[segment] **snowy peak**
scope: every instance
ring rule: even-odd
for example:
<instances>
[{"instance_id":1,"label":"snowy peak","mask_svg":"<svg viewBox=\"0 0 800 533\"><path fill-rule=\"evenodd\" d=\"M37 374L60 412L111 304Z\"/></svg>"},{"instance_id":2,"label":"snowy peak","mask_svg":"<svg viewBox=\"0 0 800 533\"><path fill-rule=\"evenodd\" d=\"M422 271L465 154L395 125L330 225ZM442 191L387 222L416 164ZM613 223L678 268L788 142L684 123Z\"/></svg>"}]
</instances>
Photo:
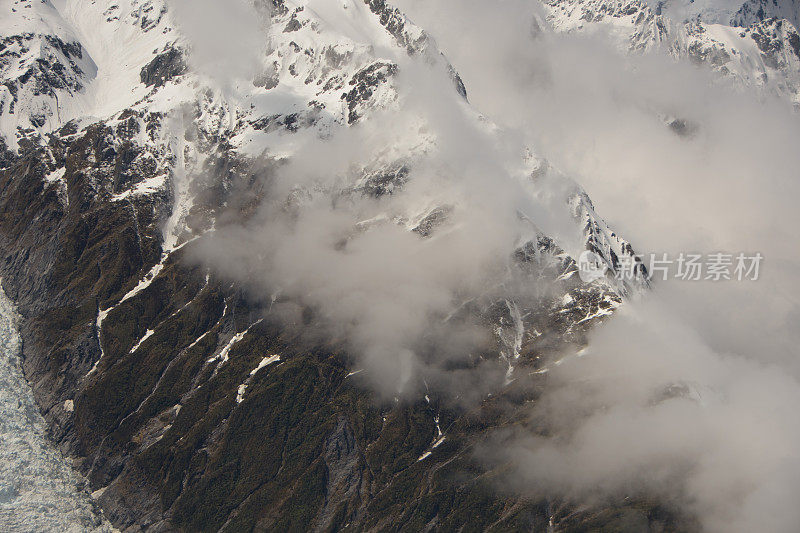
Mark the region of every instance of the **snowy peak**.
<instances>
[{"instance_id":1,"label":"snowy peak","mask_svg":"<svg viewBox=\"0 0 800 533\"><path fill-rule=\"evenodd\" d=\"M284 122L279 116L293 115L289 122L316 122L324 114L334 123L353 122L370 107L387 105L393 98L390 81L404 57L417 56L428 63L442 63L450 72L459 94L467 96L463 83L427 34L394 8L376 0L349 0L334 3L316 0L277 0L266 6L268 20L259 31L263 34L264 51L241 51L255 57L234 61L260 63L260 72L235 72L233 78L243 75L252 79L230 81L231 86L219 87L218 80L231 77L204 70L215 67L195 49L193 32L206 30L192 27L180 1L169 8L162 0L127 0L106 4L85 0L36 1L32 0L4 0L0 7L5 16L0 28L0 79L0 131L8 146L15 146L19 128L47 134L72 120L104 120L132 106L167 111L198 100L197 93L224 90L220 104L230 114L248 118L242 120L269 130L265 123ZM223 44L218 54L227 57L239 50ZM189 78L168 83L189 72Z\"/></svg>"},{"instance_id":2,"label":"snowy peak","mask_svg":"<svg viewBox=\"0 0 800 533\"><path fill-rule=\"evenodd\" d=\"M697 20L710 24L719 24L740 27L746 27L771 18L786 19L797 28L800 11L800 3L796 0L755 0L737 1L715 0L700 2L692 0L651 0L647 2L655 9L678 21L685 21L691 19Z\"/></svg>"},{"instance_id":3,"label":"snowy peak","mask_svg":"<svg viewBox=\"0 0 800 533\"><path fill-rule=\"evenodd\" d=\"M688 59L698 64L707 66L741 87L751 87L800 105L800 37L797 30L797 3L749 2L734 10L726 3L715 4L675 3L664 2L650 3L639 0L545 0L548 20L556 31L597 33L611 36L622 49L639 52L659 50L667 52L677 59Z\"/></svg>"},{"instance_id":4,"label":"snowy peak","mask_svg":"<svg viewBox=\"0 0 800 533\"><path fill-rule=\"evenodd\" d=\"M436 116L422 108L405 109L400 74L405 69L441 76L442 98L453 102L452 111L461 127L474 129L481 142L500 143L499 130L468 105L464 84L431 37L383 0L276 0L252 15L240 44L227 37L207 43L202 38L220 5L206 2L191 3L131 0L105 4L84 0L64 0L40 6L38 34L44 42L54 31L64 43L73 43L74 54L58 58L74 72L75 83L67 88L50 81L44 94L46 120L17 130L18 121L38 117L29 112L33 96L21 98L14 112L0 117L11 125L3 131L8 139L54 137L92 166L86 173L96 199L118 205L146 205L167 222L163 229L162 262L184 243L217 230L218 220L252 212L253 205L231 210L252 192L254 170L304 157L303 141L328 139L370 119L392 120L398 135L346 168L330 168L327 185L293 184L286 202L302 209L305 201L347 197L379 200L365 214L354 212L354 233L393 223L419 238L435 240L458 226L459 217L470 210L469 199L461 198L459 185L409 195L392 204L392 199L417 186L432 169L457 183L464 173L433 160L445 139L436 139ZM560 236L523 222L510 238L518 249L512 260L556 286L554 293L509 303L485 302L479 313L491 321L502 315L527 336L506 350L511 368L522 349L550 328L571 335L612 312L626 294L648 285L642 268L629 283L614 279L634 256L633 249L606 225L580 187L558 174L537 182L535 169L525 169L523 152L518 159L487 167L485 179L519 181L533 205L540 188L570 189L553 207L567 227ZM62 159L46 146L46 188L56 188L66 210L71 209ZM576 276L578 257L586 250L596 253L608 268L608 277L587 285ZM236 9L246 16L253 5L243 2ZM47 69L36 71L38 83L46 81ZM83 136L93 139L89 145L71 143ZM521 313L530 317L520 322L513 317ZM208 9L195 15L184 11ZM74 59L79 51L85 64Z\"/></svg>"},{"instance_id":5,"label":"snowy peak","mask_svg":"<svg viewBox=\"0 0 800 533\"><path fill-rule=\"evenodd\" d=\"M730 19L730 25L746 27L771 18L786 19L796 28L800 25L800 2L797 0L747 0Z\"/></svg>"},{"instance_id":6,"label":"snowy peak","mask_svg":"<svg viewBox=\"0 0 800 533\"><path fill-rule=\"evenodd\" d=\"M81 93L96 74L96 67L76 35L50 2L40 2L29 0L7 0L0 5L4 17L0 27L0 73L3 83L0 87L0 131L7 138L13 139L16 128L52 129L60 123L58 98L67 99Z\"/></svg>"},{"instance_id":7,"label":"snowy peak","mask_svg":"<svg viewBox=\"0 0 800 533\"><path fill-rule=\"evenodd\" d=\"M4 83L0 91L0 132L9 146L15 146L20 129L48 133L77 118L104 119L130 106L146 94L146 88L140 84L139 71L152 57L153 50L165 46L170 31L162 19L167 10L163 3L131 1L105 5L83 0L41 1L29 0L4 0L0 5L3 21L0 25L0 75Z\"/></svg>"}]
</instances>

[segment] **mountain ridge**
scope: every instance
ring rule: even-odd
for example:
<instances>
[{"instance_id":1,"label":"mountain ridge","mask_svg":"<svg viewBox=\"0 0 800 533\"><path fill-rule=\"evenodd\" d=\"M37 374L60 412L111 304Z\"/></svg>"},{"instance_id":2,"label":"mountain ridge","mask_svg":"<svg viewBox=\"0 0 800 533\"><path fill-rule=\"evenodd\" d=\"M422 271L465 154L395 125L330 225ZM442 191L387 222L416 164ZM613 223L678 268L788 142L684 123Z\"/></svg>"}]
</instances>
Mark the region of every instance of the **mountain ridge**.
<instances>
[{"instance_id":1,"label":"mountain ridge","mask_svg":"<svg viewBox=\"0 0 800 533\"><path fill-rule=\"evenodd\" d=\"M555 527L571 530L632 522L674 531L693 523L666 504L641 497L589 509L553 498L496 494L493 480L503 469L488 470L473 456L492 431L519 423L517 407L536 400L549 366L565 346L581 345L587 331L648 284L646 269L639 267L630 283L614 279L634 249L601 219L587 195L541 156L521 153L513 164L519 189L532 197L557 183L559 213L572 222L563 235L550 234L546 221L522 211L509 214L523 229L509 262L526 280L541 277L557 288L527 300L489 297L467 301L452 316L477 316L492 334L487 353L454 366L459 370L491 365L491 382L473 384L482 401L467 408L436 389L402 401L381 401L359 377L362 362L342 338L309 339L308 330L326 331L324 312L299 298L277 294L254 296L249 286L197 260L204 236L257 217L265 183L259 179L292 159L302 136L327 138L380 118L381 111L402 105L397 78L413 71L415 62L444 73L449 84L445 98L490 139L495 127L467 105L467 87L427 34L382 0L330 2L270 2L264 56L254 79L211 85L218 64L199 61L164 2L131 0L104 7L91 2L16 2L3 6L43 17L62 12L104 24L96 39L114 43L111 51L80 42L79 31L54 23L34 32L8 37L0 73L3 77L0 230L4 287L22 310L26 373L55 440L87 477L109 520L124 530L424 530L472 527L496 531ZM337 183L293 188L285 202L300 211L315 200L371 198L379 202L405 190L436 148L437 140L422 134L341 175ZM355 221L353 235L394 224L422 241L446 234L459 209L453 198L436 198ZM582 250L594 251L609 268L608 277L586 285L578 279L576 258ZM144 41L115 66L113 50L133 38Z\"/></svg>"}]
</instances>

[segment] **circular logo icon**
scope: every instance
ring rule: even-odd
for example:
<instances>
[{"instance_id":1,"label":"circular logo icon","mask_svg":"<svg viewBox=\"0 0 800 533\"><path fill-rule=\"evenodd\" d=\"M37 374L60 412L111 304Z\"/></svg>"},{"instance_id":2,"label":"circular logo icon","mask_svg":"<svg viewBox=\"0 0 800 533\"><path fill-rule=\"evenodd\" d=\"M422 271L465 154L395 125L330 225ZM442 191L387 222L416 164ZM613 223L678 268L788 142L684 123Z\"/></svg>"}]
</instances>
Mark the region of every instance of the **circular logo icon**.
<instances>
[{"instance_id":1,"label":"circular logo icon","mask_svg":"<svg viewBox=\"0 0 800 533\"><path fill-rule=\"evenodd\" d=\"M597 253L585 249L580 255L577 263L580 279L586 283L590 283L605 276L605 274L608 269L607 265Z\"/></svg>"}]
</instances>

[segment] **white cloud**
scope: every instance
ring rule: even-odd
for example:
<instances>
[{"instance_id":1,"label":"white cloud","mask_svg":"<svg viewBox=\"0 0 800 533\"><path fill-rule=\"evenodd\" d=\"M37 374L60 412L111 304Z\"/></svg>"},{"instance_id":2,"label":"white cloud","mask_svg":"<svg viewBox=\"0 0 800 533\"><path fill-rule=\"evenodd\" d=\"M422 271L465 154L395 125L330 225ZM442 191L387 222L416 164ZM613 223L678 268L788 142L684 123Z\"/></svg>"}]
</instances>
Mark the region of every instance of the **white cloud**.
<instances>
[{"instance_id":1,"label":"white cloud","mask_svg":"<svg viewBox=\"0 0 800 533\"><path fill-rule=\"evenodd\" d=\"M641 248L655 252L761 252L766 257L759 282L695 283L674 281L662 285L592 335L587 353L551 370L551 383L535 414L554 428L554 438L523 436L511 443L525 484L572 496L623 495L644 491L680 501L698 517L708 531L794 531L800 519L792 498L800 489L800 420L795 413L800 397L800 327L800 250L796 245L800 123L789 105L749 93L735 93L703 71L656 56L622 58L612 45L595 39L542 33L536 40L523 32L535 13L527 2L505 1L498 3L402 0L408 12L434 33L466 80L474 104L499 123L516 129L564 172L578 179L615 228ZM692 138L681 138L664 126L659 113L692 121L700 128ZM669 390L680 394L663 400Z\"/></svg>"},{"instance_id":2,"label":"white cloud","mask_svg":"<svg viewBox=\"0 0 800 533\"><path fill-rule=\"evenodd\" d=\"M522 434L508 443L510 456L518 461L521 485L578 497L625 495L642 491L682 502L711 531L792 531L800 520L792 499L800 490L799 358L800 250L796 243L800 124L788 105L733 91L704 71L657 56L626 58L601 39L548 34L535 3L525 1L403 0L397 3L433 35L465 80L473 106L502 128L484 126L454 94L447 75L401 64L398 108L374 115L359 126L338 132L325 142L306 134L294 159L264 178L268 198L248 225L223 227L204 249L205 260L266 295L278 291L316 308L336 336L346 336L362 358L373 385L387 396L414 389L414 372L434 374L448 362L467 359L490 346L485 330L466 320L455 325L442 320L468 298L518 296L521 285L496 286L497 272L506 272L511 251L531 231L516 215L520 210L567 245L574 236L557 185L532 193L523 180L522 152L530 144L562 171L581 182L611 225L639 249L657 252L761 252L766 257L759 282L665 283L593 334L587 353L550 370L550 385L532 413L554 431L552 439ZM357 179L360 168L413 150L426 155L416 158L407 187L382 200L331 194ZM425 206L455 206L448 226L432 239L420 239L390 219L408 217ZM464 377L461 390L479 395L503 381L495 365ZM663 123L662 114L689 120L699 128L693 137L679 137ZM301 202L287 207L286 198L298 184L305 187ZM383 215L366 233L353 228Z\"/></svg>"}]
</instances>

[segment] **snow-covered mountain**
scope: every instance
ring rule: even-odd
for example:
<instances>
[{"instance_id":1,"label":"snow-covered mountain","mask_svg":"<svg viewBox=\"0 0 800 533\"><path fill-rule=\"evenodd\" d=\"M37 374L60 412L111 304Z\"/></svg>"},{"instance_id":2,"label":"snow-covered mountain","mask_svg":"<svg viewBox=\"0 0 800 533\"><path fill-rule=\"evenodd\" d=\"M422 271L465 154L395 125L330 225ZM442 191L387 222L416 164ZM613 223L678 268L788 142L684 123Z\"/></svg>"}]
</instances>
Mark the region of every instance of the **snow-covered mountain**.
<instances>
[{"instance_id":1,"label":"snow-covered mountain","mask_svg":"<svg viewBox=\"0 0 800 533\"><path fill-rule=\"evenodd\" d=\"M494 411L500 403L523 404L534 394L522 385L544 379L548 364L566 343L582 343L585 332L650 283L633 247L604 221L585 192L532 147L520 147L485 179L515 192L514 208L496 215L513 226L514 244L495 280L497 288L544 279L548 290L516 297L501 289L467 296L446 320L466 314L490 333L487 354L440 365L459 377L490 360L504 371L498 382L470 384L484 399L479 414L461 411L434 388L407 402L376 408L370 390L355 384L359 359L348 356L348 344L335 336L310 343L304 331L325 322L299 294L253 294L259 280L218 271L197 261L198 247L227 228L247 225L258 214L272 172L312 157L306 148L363 130L366 150L343 166L329 151L331 180L299 181L274 200L292 215L319 204L356 205L368 197L369 209L349 209L346 239L390 226L421 242L445 238L472 207L450 189L434 194L416 192L430 169L459 174L439 162L450 139L436 133L436 112L420 112L405 89L411 76L427 95L491 148L515 145L468 102L468 89L431 36L383 0L261 0L241 5L244 48L223 32L215 38L214 2L199 2L213 16L194 21L191 2L155 0L2 0L0 7L0 239L4 287L21 308L26 372L55 440L86 476L110 521L122 528L205 530L376 529L406 522L413 531L482 521L507 527L545 527L555 516L578 527L595 518L592 510L485 494L460 474L437 477L454 463L470 471L468 452L482 433L514 418ZM671 5L650 6L641 2L548 0L549 23L562 32L612 25L624 48L647 50L664 47L677 58L690 57L740 81L800 102L800 45L795 27L797 11L747 3L732 12L715 10L670 19ZM576 260L587 250L608 267L606 276L587 284L579 278ZM290 327L275 318L276 310L293 317ZM390 126L400 132L387 140L377 135ZM616 276L633 268L628 280Z\"/></svg>"},{"instance_id":2,"label":"snow-covered mountain","mask_svg":"<svg viewBox=\"0 0 800 533\"><path fill-rule=\"evenodd\" d=\"M260 64L254 79L234 79L230 87L222 86L206 69L216 69L214 64L191 67L192 36L181 32L180 24L161 2L119 2L103 10L98 3L13 2L9 6L9 40L4 63L6 103L0 119L6 143L11 149L25 140L50 134L78 136L87 128L100 128L107 168L97 173L92 184L99 196L117 202L137 198L152 199L158 216L171 208L161 260L149 274L156 273L175 247L214 226L213 219L227 200L225 194L208 197L202 206L190 189L198 189L193 176L206 175L205 190L236 188L229 176L217 176L208 183L209 169L221 156L239 160L239 166L261 157L278 161L292 158L298 132L311 130L319 137L368 117L370 111L399 105L392 81L403 63L418 62L447 69L453 79L453 98L466 98L466 90L451 64L438 52L432 39L395 9L378 2L350 1L334 6L327 2L277 3L263 7L264 51L255 58ZM615 305L632 287L611 279L632 249L606 226L580 188L573 184L563 200L564 211L570 211L583 242L554 242L533 223L532 242L542 241L565 265L564 280L575 272L574 260L584 248L599 253L610 270L607 289L616 296L600 299L604 306ZM344 178L343 189L381 195L403 186L410 167L420 163L436 143L436 139L410 138L407 147L395 146L389 154ZM427 201L392 216L405 221L409 230L428 235L446 218L446 206ZM45 182L69 202L63 190L67 162L58 162L50 153ZM598 309L594 297L583 299L570 296L570 315L583 313L579 320L607 314L608 309ZM519 154L527 169L520 180L551 171L543 159ZM181 126L175 126L176 111L181 110ZM97 322L100 327L107 310L102 309Z\"/></svg>"},{"instance_id":3,"label":"snow-covered mountain","mask_svg":"<svg viewBox=\"0 0 800 533\"><path fill-rule=\"evenodd\" d=\"M800 19L800 4L795 0L790 0L779 2L764 0L732 1L718 0L699 2L681 0L676 2L669 1L663 2L649 2L669 15L673 19L680 19L698 18L710 24L718 24L741 27L749 26L771 18L786 19L796 28Z\"/></svg>"},{"instance_id":4,"label":"snow-covered mountain","mask_svg":"<svg viewBox=\"0 0 800 533\"><path fill-rule=\"evenodd\" d=\"M782 2L754 1L741 4L725 2L659 2L604 0L577 1L567 0L548 0L544 2L548 21L558 32L595 32L613 36L621 48L637 51L666 51L677 59L687 58L697 63L706 65L743 87L759 87L767 93L785 98L800 106L800 36L797 29L798 19L798 2Z\"/></svg>"}]
</instances>

